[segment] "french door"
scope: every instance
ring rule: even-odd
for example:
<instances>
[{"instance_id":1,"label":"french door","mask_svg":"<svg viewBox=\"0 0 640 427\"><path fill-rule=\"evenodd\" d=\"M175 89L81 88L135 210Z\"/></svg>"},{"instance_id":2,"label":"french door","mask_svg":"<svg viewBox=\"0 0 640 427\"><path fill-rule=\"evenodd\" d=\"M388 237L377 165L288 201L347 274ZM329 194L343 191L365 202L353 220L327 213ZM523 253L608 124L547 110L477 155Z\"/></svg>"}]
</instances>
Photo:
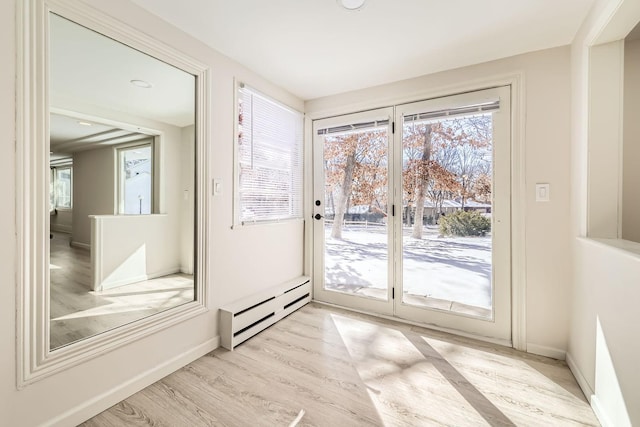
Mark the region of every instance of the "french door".
<instances>
[{"instance_id":1,"label":"french door","mask_svg":"<svg viewBox=\"0 0 640 427\"><path fill-rule=\"evenodd\" d=\"M314 299L387 315L393 315L393 288L389 285L394 281L393 254L394 239L393 216L393 158L392 141L393 107L315 121L313 130L314 142Z\"/></svg>"},{"instance_id":2,"label":"french door","mask_svg":"<svg viewBox=\"0 0 640 427\"><path fill-rule=\"evenodd\" d=\"M511 231L510 87L502 87L314 121L314 296L317 300L506 341L511 339Z\"/></svg>"}]
</instances>

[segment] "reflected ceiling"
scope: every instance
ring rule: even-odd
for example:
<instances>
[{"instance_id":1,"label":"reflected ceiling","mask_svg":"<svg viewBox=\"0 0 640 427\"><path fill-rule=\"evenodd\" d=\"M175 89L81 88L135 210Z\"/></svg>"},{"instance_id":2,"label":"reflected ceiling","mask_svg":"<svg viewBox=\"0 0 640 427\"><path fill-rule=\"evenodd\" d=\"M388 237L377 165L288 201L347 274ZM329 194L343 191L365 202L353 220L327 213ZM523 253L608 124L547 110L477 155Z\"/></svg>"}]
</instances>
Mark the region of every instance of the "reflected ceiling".
<instances>
[{"instance_id":1,"label":"reflected ceiling","mask_svg":"<svg viewBox=\"0 0 640 427\"><path fill-rule=\"evenodd\" d=\"M108 106L109 110L124 113L131 117L138 117L182 127L193 124L195 103L195 95L193 87L193 76L158 60L60 17L51 15L51 62L50 67L51 89L51 108L81 112L98 117L103 116L104 106ZM149 82L153 87L145 88L131 83L132 79Z\"/></svg>"}]
</instances>

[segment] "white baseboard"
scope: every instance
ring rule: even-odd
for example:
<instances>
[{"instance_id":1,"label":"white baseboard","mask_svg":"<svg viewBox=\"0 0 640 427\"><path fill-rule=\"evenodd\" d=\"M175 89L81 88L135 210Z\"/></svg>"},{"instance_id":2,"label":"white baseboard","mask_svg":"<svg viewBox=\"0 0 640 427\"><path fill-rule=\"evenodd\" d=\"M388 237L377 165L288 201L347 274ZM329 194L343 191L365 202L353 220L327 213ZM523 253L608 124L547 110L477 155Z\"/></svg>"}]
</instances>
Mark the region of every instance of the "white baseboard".
<instances>
[{"instance_id":1,"label":"white baseboard","mask_svg":"<svg viewBox=\"0 0 640 427\"><path fill-rule=\"evenodd\" d=\"M168 275L180 273L181 271L179 267L175 267L171 268L159 271L152 274L148 274L147 276L148 280L166 276Z\"/></svg>"},{"instance_id":2,"label":"white baseboard","mask_svg":"<svg viewBox=\"0 0 640 427\"><path fill-rule=\"evenodd\" d=\"M591 402L592 396L594 396L594 392L581 371L576 364L573 358L570 353L566 353L566 361L568 366L576 380L587 400Z\"/></svg>"},{"instance_id":3,"label":"white baseboard","mask_svg":"<svg viewBox=\"0 0 640 427\"><path fill-rule=\"evenodd\" d=\"M530 343L526 343L527 352L538 355L548 357L559 360L566 360L566 352L563 350L545 346Z\"/></svg>"},{"instance_id":4,"label":"white baseboard","mask_svg":"<svg viewBox=\"0 0 640 427\"><path fill-rule=\"evenodd\" d=\"M146 275L141 275L137 276L133 276L118 280L110 281L104 281L94 288L100 292L113 289L119 287L148 280L150 278Z\"/></svg>"},{"instance_id":5,"label":"white baseboard","mask_svg":"<svg viewBox=\"0 0 640 427\"><path fill-rule=\"evenodd\" d=\"M90 251L91 247L90 244L88 244L80 242L75 241L71 241L70 244L70 246L77 248L82 249L89 251Z\"/></svg>"},{"instance_id":6,"label":"white baseboard","mask_svg":"<svg viewBox=\"0 0 640 427\"><path fill-rule=\"evenodd\" d=\"M48 422L44 425L51 426L61 426L77 425L98 414L157 381L210 352L219 347L221 337L217 336L171 359L160 365L155 367L100 395L92 398L69 410Z\"/></svg>"},{"instance_id":7,"label":"white baseboard","mask_svg":"<svg viewBox=\"0 0 640 427\"><path fill-rule=\"evenodd\" d=\"M566 362L575 378L583 393L589 402L598 420L603 427L613 427L613 424L603 409L598 398L586 379L582 372L578 367L570 353L567 353Z\"/></svg>"},{"instance_id":8,"label":"white baseboard","mask_svg":"<svg viewBox=\"0 0 640 427\"><path fill-rule=\"evenodd\" d=\"M51 223L50 226L51 231L56 232L58 232L70 234L72 233L72 226L63 225L55 224Z\"/></svg>"},{"instance_id":9,"label":"white baseboard","mask_svg":"<svg viewBox=\"0 0 640 427\"><path fill-rule=\"evenodd\" d=\"M127 278L115 281L102 282L97 288L101 291L109 290L115 288L131 284L154 279L162 277L173 274L179 273L180 269L177 267L159 271L152 274L141 275L139 276L127 277Z\"/></svg>"},{"instance_id":10,"label":"white baseboard","mask_svg":"<svg viewBox=\"0 0 640 427\"><path fill-rule=\"evenodd\" d=\"M597 396L593 393L591 400L591 406L596 416L602 427L615 427L613 423L610 420L606 413L603 409Z\"/></svg>"}]
</instances>

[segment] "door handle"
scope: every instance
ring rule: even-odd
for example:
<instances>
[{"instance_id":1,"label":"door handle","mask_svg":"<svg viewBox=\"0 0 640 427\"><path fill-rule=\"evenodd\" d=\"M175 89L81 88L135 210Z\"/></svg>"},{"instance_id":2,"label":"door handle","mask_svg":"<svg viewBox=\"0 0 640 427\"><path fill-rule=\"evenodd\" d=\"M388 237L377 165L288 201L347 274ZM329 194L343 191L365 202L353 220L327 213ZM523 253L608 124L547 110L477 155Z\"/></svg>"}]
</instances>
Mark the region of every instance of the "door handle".
<instances>
[{"instance_id":1,"label":"door handle","mask_svg":"<svg viewBox=\"0 0 640 427\"><path fill-rule=\"evenodd\" d=\"M319 220L324 217L322 215L318 213L319 214L317 214L313 217L317 220Z\"/></svg>"}]
</instances>

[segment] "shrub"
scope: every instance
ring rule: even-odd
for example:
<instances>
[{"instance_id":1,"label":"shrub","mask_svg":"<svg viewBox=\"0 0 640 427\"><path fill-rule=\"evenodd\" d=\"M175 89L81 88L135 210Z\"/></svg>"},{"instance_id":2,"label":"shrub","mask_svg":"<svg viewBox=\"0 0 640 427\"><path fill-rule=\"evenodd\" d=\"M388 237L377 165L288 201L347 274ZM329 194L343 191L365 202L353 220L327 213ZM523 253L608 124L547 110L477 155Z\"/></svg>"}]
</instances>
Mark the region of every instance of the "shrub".
<instances>
[{"instance_id":1,"label":"shrub","mask_svg":"<svg viewBox=\"0 0 640 427\"><path fill-rule=\"evenodd\" d=\"M442 235L465 236L481 236L486 234L491 228L491 222L490 218L484 216L480 213L476 211L457 211L452 214L440 217L439 224L439 229Z\"/></svg>"}]
</instances>

